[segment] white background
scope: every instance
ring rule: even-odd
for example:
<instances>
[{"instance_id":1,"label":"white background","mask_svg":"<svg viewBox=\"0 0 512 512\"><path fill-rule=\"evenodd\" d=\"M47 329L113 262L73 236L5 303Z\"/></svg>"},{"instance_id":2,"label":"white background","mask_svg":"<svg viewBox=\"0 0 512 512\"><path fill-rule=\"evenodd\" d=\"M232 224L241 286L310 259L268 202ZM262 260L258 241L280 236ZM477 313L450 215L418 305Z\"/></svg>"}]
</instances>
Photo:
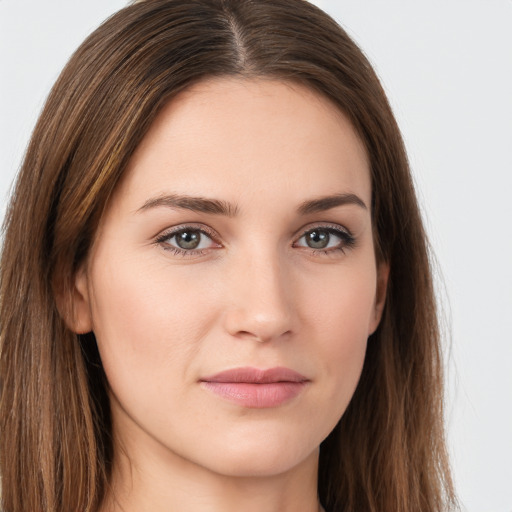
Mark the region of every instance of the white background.
<instances>
[{"instance_id":1,"label":"white background","mask_svg":"<svg viewBox=\"0 0 512 512\"><path fill-rule=\"evenodd\" d=\"M399 0L328 0L315 2L336 18L357 41L374 64L393 105L407 145L429 231L440 267L439 295L450 325L447 335L448 378L447 425L456 484L462 504L467 512L512 512L512 26L512 0L430 0L426 2ZM119 0L0 0L0 219L4 211L8 192L42 103L67 58L89 32L126 2Z\"/></svg>"}]
</instances>

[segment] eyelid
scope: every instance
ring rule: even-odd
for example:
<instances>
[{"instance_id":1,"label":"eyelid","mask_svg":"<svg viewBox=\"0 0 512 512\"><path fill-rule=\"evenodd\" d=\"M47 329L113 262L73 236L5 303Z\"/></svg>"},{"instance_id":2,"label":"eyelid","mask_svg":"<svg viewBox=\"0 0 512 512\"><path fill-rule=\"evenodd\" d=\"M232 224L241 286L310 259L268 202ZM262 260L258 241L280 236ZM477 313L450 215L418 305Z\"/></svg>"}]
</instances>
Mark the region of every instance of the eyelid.
<instances>
[{"instance_id":1,"label":"eyelid","mask_svg":"<svg viewBox=\"0 0 512 512\"><path fill-rule=\"evenodd\" d=\"M155 237L156 239L163 238L163 239L168 238L172 235L188 229L198 231L203 233L207 235L211 238L218 238L218 234L214 230L203 224L197 223L185 223L174 226L165 229L161 232Z\"/></svg>"},{"instance_id":2,"label":"eyelid","mask_svg":"<svg viewBox=\"0 0 512 512\"><path fill-rule=\"evenodd\" d=\"M296 236L296 239L299 239L306 234L311 231L315 229L322 229L331 230L348 236L349 237L353 237L351 231L343 225L326 222L320 222L318 223L311 223L300 229Z\"/></svg>"}]
</instances>

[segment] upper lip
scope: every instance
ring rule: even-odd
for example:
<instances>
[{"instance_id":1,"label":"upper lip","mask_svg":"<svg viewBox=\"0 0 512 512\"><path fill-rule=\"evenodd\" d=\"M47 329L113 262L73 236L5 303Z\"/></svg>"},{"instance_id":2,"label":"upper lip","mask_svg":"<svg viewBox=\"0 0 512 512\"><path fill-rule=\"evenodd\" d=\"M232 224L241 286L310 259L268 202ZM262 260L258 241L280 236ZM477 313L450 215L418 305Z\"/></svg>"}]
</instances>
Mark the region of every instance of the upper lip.
<instances>
[{"instance_id":1,"label":"upper lip","mask_svg":"<svg viewBox=\"0 0 512 512\"><path fill-rule=\"evenodd\" d=\"M284 367L277 367L266 369L261 369L250 367L241 367L222 371L213 375L199 379L204 382L231 383L257 383L262 384L282 382L305 382L309 380L304 376L294 370Z\"/></svg>"}]
</instances>

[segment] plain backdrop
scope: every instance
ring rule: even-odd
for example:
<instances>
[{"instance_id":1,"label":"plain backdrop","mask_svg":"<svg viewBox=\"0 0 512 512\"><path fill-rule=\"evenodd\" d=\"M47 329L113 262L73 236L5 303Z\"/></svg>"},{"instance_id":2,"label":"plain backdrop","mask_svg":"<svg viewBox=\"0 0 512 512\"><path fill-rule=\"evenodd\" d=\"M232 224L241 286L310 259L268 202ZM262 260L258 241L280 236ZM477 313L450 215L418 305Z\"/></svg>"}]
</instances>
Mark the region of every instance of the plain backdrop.
<instances>
[{"instance_id":1,"label":"plain backdrop","mask_svg":"<svg viewBox=\"0 0 512 512\"><path fill-rule=\"evenodd\" d=\"M512 0L430 0L426 2L399 0L328 0L316 2L346 29L372 61L388 94L405 139L430 237L439 264L438 289L447 322L446 356L448 376L446 419L456 485L466 512L512 512ZM64 63L85 36L109 15L126 4L121 0L0 0L0 219L5 209L7 197L37 116L45 98ZM30 244L30 232L25 239Z\"/></svg>"}]
</instances>

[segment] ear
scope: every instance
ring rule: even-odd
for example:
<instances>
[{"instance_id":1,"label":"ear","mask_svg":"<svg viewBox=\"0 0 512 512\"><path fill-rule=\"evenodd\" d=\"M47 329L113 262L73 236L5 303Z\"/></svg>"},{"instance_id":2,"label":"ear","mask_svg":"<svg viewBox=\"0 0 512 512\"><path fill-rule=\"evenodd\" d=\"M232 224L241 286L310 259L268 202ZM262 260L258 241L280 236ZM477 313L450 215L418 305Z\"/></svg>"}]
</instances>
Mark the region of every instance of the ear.
<instances>
[{"instance_id":1,"label":"ear","mask_svg":"<svg viewBox=\"0 0 512 512\"><path fill-rule=\"evenodd\" d=\"M385 304L388 280L390 269L389 262L379 262L377 268L377 272L376 295L373 314L369 327L369 336L375 332L381 320Z\"/></svg>"},{"instance_id":2,"label":"ear","mask_svg":"<svg viewBox=\"0 0 512 512\"><path fill-rule=\"evenodd\" d=\"M58 309L68 328L76 334L85 334L92 331L92 320L89 295L87 273L84 266L77 271L74 280L65 292L61 291L57 292L57 303Z\"/></svg>"}]
</instances>

